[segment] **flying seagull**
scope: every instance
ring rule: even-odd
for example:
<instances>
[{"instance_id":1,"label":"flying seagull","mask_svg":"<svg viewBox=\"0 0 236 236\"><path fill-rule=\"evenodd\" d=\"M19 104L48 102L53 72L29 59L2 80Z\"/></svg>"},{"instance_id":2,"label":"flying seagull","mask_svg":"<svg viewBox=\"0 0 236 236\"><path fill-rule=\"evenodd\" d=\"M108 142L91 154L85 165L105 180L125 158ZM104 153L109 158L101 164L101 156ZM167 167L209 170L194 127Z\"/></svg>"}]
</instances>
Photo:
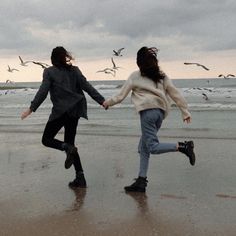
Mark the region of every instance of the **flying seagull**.
<instances>
[{"instance_id":1,"label":"flying seagull","mask_svg":"<svg viewBox=\"0 0 236 236\"><path fill-rule=\"evenodd\" d=\"M115 70L114 70L110 68L106 68L102 70L98 70L96 73L102 72L106 74L111 74L114 78L115 76L115 72L116 74Z\"/></svg>"},{"instance_id":2,"label":"flying seagull","mask_svg":"<svg viewBox=\"0 0 236 236\"><path fill-rule=\"evenodd\" d=\"M8 78L5 83L7 84L8 83L13 84L15 82L10 80Z\"/></svg>"},{"instance_id":3,"label":"flying seagull","mask_svg":"<svg viewBox=\"0 0 236 236\"><path fill-rule=\"evenodd\" d=\"M10 68L9 64L8 67L8 72L19 71L19 70L14 68Z\"/></svg>"},{"instance_id":4,"label":"flying seagull","mask_svg":"<svg viewBox=\"0 0 236 236\"><path fill-rule=\"evenodd\" d=\"M205 66L201 64L197 63L192 63L186 62L183 64L188 65L195 65L199 66L208 71L210 71L208 70L210 69Z\"/></svg>"},{"instance_id":5,"label":"flying seagull","mask_svg":"<svg viewBox=\"0 0 236 236\"><path fill-rule=\"evenodd\" d=\"M114 54L112 55L118 56L122 56L121 53L121 51L125 48L121 48L119 49L116 51L117 50L113 50Z\"/></svg>"},{"instance_id":6,"label":"flying seagull","mask_svg":"<svg viewBox=\"0 0 236 236\"><path fill-rule=\"evenodd\" d=\"M49 67L49 65L45 63L40 62L32 61L34 64L39 65L44 69L48 67Z\"/></svg>"},{"instance_id":7,"label":"flying seagull","mask_svg":"<svg viewBox=\"0 0 236 236\"><path fill-rule=\"evenodd\" d=\"M230 77L235 77L235 75L231 74L226 75L226 76L222 74L221 74L219 75L218 76L218 77L222 77L226 79L228 79Z\"/></svg>"},{"instance_id":8,"label":"flying seagull","mask_svg":"<svg viewBox=\"0 0 236 236\"><path fill-rule=\"evenodd\" d=\"M204 93L202 93L203 97L205 100L209 100L208 96Z\"/></svg>"},{"instance_id":9,"label":"flying seagull","mask_svg":"<svg viewBox=\"0 0 236 236\"><path fill-rule=\"evenodd\" d=\"M115 63L113 58L111 58L112 64L113 64L113 68L111 69L116 70L117 70L122 67L117 67Z\"/></svg>"},{"instance_id":10,"label":"flying seagull","mask_svg":"<svg viewBox=\"0 0 236 236\"><path fill-rule=\"evenodd\" d=\"M28 62L29 63L33 61L23 61L23 59L19 56L20 61L20 65L23 66L27 66Z\"/></svg>"}]
</instances>

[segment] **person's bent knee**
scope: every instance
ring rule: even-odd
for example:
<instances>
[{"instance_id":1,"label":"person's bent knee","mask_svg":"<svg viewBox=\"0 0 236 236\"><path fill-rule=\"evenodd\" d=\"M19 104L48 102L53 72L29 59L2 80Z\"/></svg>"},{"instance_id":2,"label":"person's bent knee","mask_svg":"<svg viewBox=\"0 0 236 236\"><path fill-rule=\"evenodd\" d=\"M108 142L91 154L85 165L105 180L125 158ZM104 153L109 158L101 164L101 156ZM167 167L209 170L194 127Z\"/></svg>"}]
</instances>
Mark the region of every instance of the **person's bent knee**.
<instances>
[{"instance_id":1,"label":"person's bent knee","mask_svg":"<svg viewBox=\"0 0 236 236\"><path fill-rule=\"evenodd\" d=\"M148 149L151 154L159 154L159 147L158 149L159 143L158 143L154 145L150 145L149 144Z\"/></svg>"},{"instance_id":2,"label":"person's bent knee","mask_svg":"<svg viewBox=\"0 0 236 236\"><path fill-rule=\"evenodd\" d=\"M48 147L49 145L49 139L47 137L43 136L41 141L44 146Z\"/></svg>"}]
</instances>

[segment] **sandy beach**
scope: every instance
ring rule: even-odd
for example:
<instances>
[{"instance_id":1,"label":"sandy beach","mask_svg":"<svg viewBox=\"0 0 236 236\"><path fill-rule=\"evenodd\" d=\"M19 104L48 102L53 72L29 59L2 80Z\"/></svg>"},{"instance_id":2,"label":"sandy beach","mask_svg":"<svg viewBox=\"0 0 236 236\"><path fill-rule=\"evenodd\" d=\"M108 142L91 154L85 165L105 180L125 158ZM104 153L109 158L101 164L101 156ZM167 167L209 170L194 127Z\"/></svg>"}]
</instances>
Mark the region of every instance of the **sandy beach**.
<instances>
[{"instance_id":1,"label":"sandy beach","mask_svg":"<svg viewBox=\"0 0 236 236\"><path fill-rule=\"evenodd\" d=\"M123 189L125 185L130 184L137 175L138 163L139 162L136 150L139 135L114 135L78 134L77 141L88 185L88 189L71 190L67 185L74 177L74 169L64 170L64 153L59 151L46 148L40 144L41 132L1 132L0 139L1 157L0 162L1 184L0 207L0 235L8 236L15 235L23 236L42 235L137 235L215 235L235 235L236 202L235 181L236 176L234 155L236 148L234 139L206 138L192 137L195 142L197 158L196 166L192 167L188 162L187 158L179 153L171 153L158 156L152 156L148 177L149 182L146 194L126 194ZM178 139L162 137L161 141L178 141Z\"/></svg>"},{"instance_id":2,"label":"sandy beach","mask_svg":"<svg viewBox=\"0 0 236 236\"><path fill-rule=\"evenodd\" d=\"M170 114L164 122L159 134L160 141L167 142L174 142L193 139L195 143L195 150L197 158L196 165L192 167L185 156L180 153L170 153L151 157L148 175L148 185L146 194L125 194L123 187L132 183L137 176L139 161L137 150L140 131L139 118L128 99L120 106L105 111L88 99L89 109L89 121L80 119L76 141L81 156L88 188L75 191L68 187L68 182L74 179L74 169L64 170L65 153L44 147L41 143L41 136L51 110L49 98L45 101L37 112L28 119L21 121L20 114L28 105L36 92L29 84L26 89L11 90L6 94L2 90L0 117L0 147L1 151L0 166L0 185L1 189L0 200L0 236L44 236L105 235L138 236L144 235L165 236L234 236L236 231L235 221L236 217L235 165L236 141L236 99L235 80L211 80L208 88L204 87L209 84L204 80L177 81L189 101L193 122L189 125L183 124L178 109L173 108ZM109 97L119 90L119 81L104 82L100 80L96 86L105 97ZM203 100L201 96L202 91L208 91L211 89L209 101ZM58 138L62 138L63 133L61 131Z\"/></svg>"}]
</instances>

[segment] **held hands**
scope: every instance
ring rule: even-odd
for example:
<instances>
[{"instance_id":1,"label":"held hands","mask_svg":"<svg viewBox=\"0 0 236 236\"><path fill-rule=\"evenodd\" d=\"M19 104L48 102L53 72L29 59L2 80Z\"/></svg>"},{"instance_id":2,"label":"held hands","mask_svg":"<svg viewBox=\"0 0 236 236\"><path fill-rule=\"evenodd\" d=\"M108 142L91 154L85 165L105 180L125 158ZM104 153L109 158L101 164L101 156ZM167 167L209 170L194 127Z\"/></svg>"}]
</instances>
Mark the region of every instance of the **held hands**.
<instances>
[{"instance_id":1,"label":"held hands","mask_svg":"<svg viewBox=\"0 0 236 236\"><path fill-rule=\"evenodd\" d=\"M21 118L22 120L29 116L32 112L29 107L28 109L24 111L21 115Z\"/></svg>"},{"instance_id":2,"label":"held hands","mask_svg":"<svg viewBox=\"0 0 236 236\"><path fill-rule=\"evenodd\" d=\"M183 122L186 122L187 124L191 123L192 119L191 116L189 116L185 118L184 117Z\"/></svg>"},{"instance_id":3,"label":"held hands","mask_svg":"<svg viewBox=\"0 0 236 236\"><path fill-rule=\"evenodd\" d=\"M108 102L106 101L104 101L102 105L106 111L109 107Z\"/></svg>"}]
</instances>

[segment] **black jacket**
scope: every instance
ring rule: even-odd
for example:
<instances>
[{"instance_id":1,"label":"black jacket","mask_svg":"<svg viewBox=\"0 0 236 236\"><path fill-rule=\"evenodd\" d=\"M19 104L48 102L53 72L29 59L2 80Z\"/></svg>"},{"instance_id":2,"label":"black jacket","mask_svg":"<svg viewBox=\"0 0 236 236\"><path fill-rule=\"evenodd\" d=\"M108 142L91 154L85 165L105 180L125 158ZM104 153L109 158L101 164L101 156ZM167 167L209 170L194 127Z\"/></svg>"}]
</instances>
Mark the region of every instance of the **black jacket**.
<instances>
[{"instance_id":1,"label":"black jacket","mask_svg":"<svg viewBox=\"0 0 236 236\"><path fill-rule=\"evenodd\" d=\"M101 105L105 100L103 96L88 82L81 72L77 66L73 66L69 69L59 68L52 66L45 69L43 73L43 79L42 83L31 104L30 109L35 112L37 109L43 102L46 98L49 91L51 100L53 105L51 114L48 120L53 120L61 116L66 112L70 115L76 117L83 117L87 119L87 102L83 91L87 92L95 101Z\"/></svg>"}]
</instances>

